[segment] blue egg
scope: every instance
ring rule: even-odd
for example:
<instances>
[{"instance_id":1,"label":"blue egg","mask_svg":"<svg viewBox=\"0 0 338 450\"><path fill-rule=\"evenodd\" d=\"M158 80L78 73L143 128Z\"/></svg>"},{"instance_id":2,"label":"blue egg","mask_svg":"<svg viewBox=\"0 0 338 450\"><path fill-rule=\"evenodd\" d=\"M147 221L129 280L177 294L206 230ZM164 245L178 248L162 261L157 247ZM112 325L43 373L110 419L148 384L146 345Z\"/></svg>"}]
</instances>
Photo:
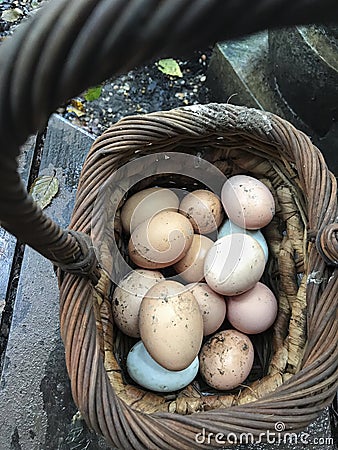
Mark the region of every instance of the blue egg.
<instances>
[{"instance_id":1,"label":"blue egg","mask_svg":"<svg viewBox=\"0 0 338 450\"><path fill-rule=\"evenodd\" d=\"M228 219L221 226L218 231L217 240L225 236L236 233L242 233L247 234L251 236L262 246L266 263L268 259L268 248L267 243L261 231L259 230L246 230L235 224Z\"/></svg>"},{"instance_id":2,"label":"blue egg","mask_svg":"<svg viewBox=\"0 0 338 450\"><path fill-rule=\"evenodd\" d=\"M178 371L171 371L166 369L157 363L150 355L146 349L142 341L138 341L131 349L127 357L127 370L132 379L137 383L147 389L158 392L170 392L182 389L189 384L196 377L199 367L198 355L191 364L185 369Z\"/></svg>"}]
</instances>

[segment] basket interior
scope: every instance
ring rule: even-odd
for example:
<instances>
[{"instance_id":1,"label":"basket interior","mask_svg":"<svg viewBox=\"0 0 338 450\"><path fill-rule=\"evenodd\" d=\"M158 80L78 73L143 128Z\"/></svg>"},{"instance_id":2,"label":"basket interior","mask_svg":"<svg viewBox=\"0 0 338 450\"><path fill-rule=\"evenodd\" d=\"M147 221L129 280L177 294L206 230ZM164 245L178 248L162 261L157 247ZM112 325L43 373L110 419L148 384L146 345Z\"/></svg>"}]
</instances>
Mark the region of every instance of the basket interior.
<instances>
[{"instance_id":1,"label":"basket interior","mask_svg":"<svg viewBox=\"0 0 338 450\"><path fill-rule=\"evenodd\" d=\"M191 385L179 392L168 394L160 394L146 391L135 384L128 375L125 366L127 353L136 340L126 336L115 326L103 327L105 366L114 389L120 397L134 408L145 412L172 411L185 414L214 408L250 402L274 390L300 369L306 338L306 291L307 267L306 204L297 174L291 162L284 159L282 149L253 135L239 131L228 133L215 133L205 136L162 141L141 147L131 155L127 153L113 162L113 172L134 159L139 160L138 169L142 175L144 169L141 157L152 153L181 152L201 158L212 164L228 177L237 174L251 175L261 180L272 192L276 205L276 214L271 223L262 230L269 245L269 259L262 279L273 291L278 299L279 307L277 320L271 329L252 338L255 348L255 364L250 376L243 385L231 392L216 391L206 385L200 377L195 378ZM119 211L126 199L136 191L154 186L184 189L190 191L203 187L203 183L199 180L176 174L164 174L149 176L136 183L132 171L127 182L129 189L123 196L117 192L116 185L108 178L101 188L94 209L92 223L92 235L106 274L104 289L104 312L109 315L112 324L110 304L115 283L110 280L113 269L118 275L119 271L116 249L129 264L127 252L128 237L122 232ZM96 309L97 323L102 324L102 306ZM128 179L128 174L124 173L123 180Z\"/></svg>"}]
</instances>

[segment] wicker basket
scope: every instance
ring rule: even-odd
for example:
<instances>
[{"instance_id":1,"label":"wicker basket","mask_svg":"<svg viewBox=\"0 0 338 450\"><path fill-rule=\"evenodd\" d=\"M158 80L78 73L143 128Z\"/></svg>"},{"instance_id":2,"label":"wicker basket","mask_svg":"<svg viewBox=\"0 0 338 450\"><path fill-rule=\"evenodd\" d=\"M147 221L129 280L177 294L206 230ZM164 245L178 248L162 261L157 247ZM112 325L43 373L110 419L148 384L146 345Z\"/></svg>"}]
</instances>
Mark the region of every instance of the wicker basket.
<instances>
[{"instance_id":1,"label":"wicker basket","mask_svg":"<svg viewBox=\"0 0 338 450\"><path fill-rule=\"evenodd\" d=\"M338 291L337 271L331 264L337 264L337 203L336 180L328 170L321 154L305 135L280 118L257 110L223 104L212 104L183 108L123 119L98 138L92 147L83 168L71 225L72 229L92 236L93 242L98 241L102 268L96 287L89 281L63 272L60 277L61 307L61 327L74 400L90 426L107 437L110 442L119 448L197 448L209 445L200 433L204 431L214 445L227 442L225 437L213 440L217 433L236 435L250 433L257 438L260 433L302 430L332 401L337 385L337 336L336 303ZM279 310L272 337L272 354L265 376L233 394L204 392L196 382L174 395L154 394L129 383L124 368L125 355L133 342L113 325L111 310L111 271L118 262L112 243L117 242L122 254L126 257L118 210L98 199L104 185L106 189L112 174L132 160L140 161L134 166L141 175L146 169L143 156L161 152L164 156L169 152L183 152L207 160L227 175L246 172L260 179L271 189L277 205L276 216L265 231L271 254L267 270L268 282L277 293ZM182 179L171 174L170 181L180 185ZM142 183L142 188L157 181L150 177Z\"/></svg>"},{"instance_id":2,"label":"wicker basket","mask_svg":"<svg viewBox=\"0 0 338 450\"><path fill-rule=\"evenodd\" d=\"M119 449L186 449L225 445L226 437L249 433L254 437L267 432L303 430L334 397L338 377L336 301L338 292L338 237L336 180L326 167L323 157L306 136L278 117L250 109L224 105L212 105L187 108L124 119L101 136L94 144L84 165L70 230L63 230L42 212L27 194L18 177L16 157L29 134L43 127L50 113L66 100L113 74L157 56L181 54L216 41L266 28L316 20L337 20L337 3L331 0L299 1L283 5L280 1L250 0L216 2L157 0L59 0L52 2L16 32L0 49L0 144L2 158L0 168L0 217L2 226L45 256L58 267L61 299L61 329L74 400L89 426ZM276 217L266 231L270 247L267 276L279 299L279 313L262 376L236 394L205 392L196 382L175 396L155 395L127 382L123 361L131 342L114 327L111 319L110 298L113 287L108 271L116 266L116 253L110 251L112 242L117 242L124 254L118 213L110 232L103 232L101 215L111 215L110 205L100 205L101 191L115 171L131 160L157 152L183 152L207 160L227 175L239 172L253 174L267 184L273 192L278 207ZM100 266L92 242L102 241L98 249ZM203 441L200 434L205 430L209 437ZM176 177L173 181L179 185L183 181Z\"/></svg>"}]
</instances>

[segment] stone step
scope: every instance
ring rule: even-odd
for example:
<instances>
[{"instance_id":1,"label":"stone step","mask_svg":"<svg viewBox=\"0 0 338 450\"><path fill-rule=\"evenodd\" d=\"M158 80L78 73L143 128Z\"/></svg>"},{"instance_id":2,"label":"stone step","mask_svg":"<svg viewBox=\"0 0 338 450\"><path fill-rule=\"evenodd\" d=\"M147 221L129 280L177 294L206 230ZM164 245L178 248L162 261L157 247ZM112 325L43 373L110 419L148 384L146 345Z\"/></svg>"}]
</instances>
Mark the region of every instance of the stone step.
<instances>
[{"instance_id":1,"label":"stone step","mask_svg":"<svg viewBox=\"0 0 338 450\"><path fill-rule=\"evenodd\" d=\"M59 321L59 296L57 282L51 263L27 246L24 256L5 359L0 381L0 450L20 449L25 450L48 450L77 448L107 448L102 441L99 447L99 439L89 431L76 415L77 409L72 400L69 381L65 366L63 345L60 338ZM53 175L54 170L60 184L59 193L46 210L47 214L63 226L68 225L73 205L79 176L83 161L93 141L92 136L55 115L49 121L41 162L39 175Z\"/></svg>"},{"instance_id":2,"label":"stone step","mask_svg":"<svg viewBox=\"0 0 338 450\"><path fill-rule=\"evenodd\" d=\"M2 313L5 306L5 300L10 277L10 274L15 251L16 239L2 228L0 226L0 322L1 324ZM32 165L32 161L36 143L36 136L31 136L23 146L21 150L21 154L19 158L19 172L24 183L27 184Z\"/></svg>"},{"instance_id":3,"label":"stone step","mask_svg":"<svg viewBox=\"0 0 338 450\"><path fill-rule=\"evenodd\" d=\"M210 63L208 75L208 82L213 100L248 106L272 112L284 118L311 137L315 145L322 151L330 169L337 175L338 171L337 149L338 145L338 109L332 105L338 105L338 52L334 46L329 53L327 40L324 34L319 39L311 27L296 27L291 29L269 32L263 32L240 39L216 44ZM325 117L325 127L316 127L317 122L322 122L321 116ZM337 65L332 65L335 60Z\"/></svg>"}]
</instances>

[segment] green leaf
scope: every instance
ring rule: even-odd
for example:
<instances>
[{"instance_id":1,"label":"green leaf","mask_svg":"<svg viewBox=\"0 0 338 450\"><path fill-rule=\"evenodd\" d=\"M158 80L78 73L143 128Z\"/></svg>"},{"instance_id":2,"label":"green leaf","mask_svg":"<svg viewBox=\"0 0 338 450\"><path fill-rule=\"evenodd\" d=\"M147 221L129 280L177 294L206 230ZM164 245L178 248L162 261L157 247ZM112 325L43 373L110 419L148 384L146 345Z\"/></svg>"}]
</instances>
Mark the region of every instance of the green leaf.
<instances>
[{"instance_id":1,"label":"green leaf","mask_svg":"<svg viewBox=\"0 0 338 450\"><path fill-rule=\"evenodd\" d=\"M84 93L84 97L86 101L91 101L95 100L99 98L101 94L102 88L101 86L97 86L95 87L90 88Z\"/></svg>"},{"instance_id":2,"label":"green leaf","mask_svg":"<svg viewBox=\"0 0 338 450\"><path fill-rule=\"evenodd\" d=\"M168 75L172 76L183 77L180 67L176 60L170 58L168 59L163 59L158 61L157 65L159 70L165 74Z\"/></svg>"},{"instance_id":3,"label":"green leaf","mask_svg":"<svg viewBox=\"0 0 338 450\"><path fill-rule=\"evenodd\" d=\"M59 184L58 179L54 176L46 176L46 175L37 178L33 183L30 190L30 193L35 201L37 202L39 206L43 209L49 205L58 192L59 188Z\"/></svg>"}]
</instances>

